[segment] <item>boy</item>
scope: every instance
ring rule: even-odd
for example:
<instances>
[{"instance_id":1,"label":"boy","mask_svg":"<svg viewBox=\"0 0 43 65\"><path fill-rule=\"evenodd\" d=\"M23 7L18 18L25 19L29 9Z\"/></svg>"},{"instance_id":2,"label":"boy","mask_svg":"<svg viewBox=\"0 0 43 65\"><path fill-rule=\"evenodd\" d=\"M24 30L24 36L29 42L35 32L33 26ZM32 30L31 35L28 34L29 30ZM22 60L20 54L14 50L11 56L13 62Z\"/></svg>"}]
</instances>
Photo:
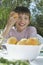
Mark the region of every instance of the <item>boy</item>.
<instances>
[{"instance_id":1,"label":"boy","mask_svg":"<svg viewBox=\"0 0 43 65\"><path fill-rule=\"evenodd\" d=\"M13 10L10 14L9 19L6 26L2 35L3 35L3 37L7 38L11 37L15 37L19 40L23 38L25 38L36 37L37 33L37 31L35 27L31 26L29 26L30 22L30 12L28 8L27 7L19 6L14 9L16 10ZM18 18L14 18L15 13L19 14L18 15ZM15 25L15 26L14 27L14 25Z\"/></svg>"}]
</instances>

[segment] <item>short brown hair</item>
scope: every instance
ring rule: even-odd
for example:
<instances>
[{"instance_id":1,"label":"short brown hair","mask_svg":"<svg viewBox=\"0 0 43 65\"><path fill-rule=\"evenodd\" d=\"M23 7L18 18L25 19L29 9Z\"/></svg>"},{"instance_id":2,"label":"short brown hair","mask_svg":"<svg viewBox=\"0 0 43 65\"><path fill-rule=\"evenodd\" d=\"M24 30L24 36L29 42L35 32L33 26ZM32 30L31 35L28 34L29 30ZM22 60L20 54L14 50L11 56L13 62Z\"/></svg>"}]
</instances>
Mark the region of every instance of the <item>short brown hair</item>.
<instances>
[{"instance_id":1,"label":"short brown hair","mask_svg":"<svg viewBox=\"0 0 43 65\"><path fill-rule=\"evenodd\" d=\"M30 14L31 16L30 10L26 7L22 6L18 6L12 11L14 11L18 13L25 13L29 14L29 20L30 18Z\"/></svg>"}]
</instances>

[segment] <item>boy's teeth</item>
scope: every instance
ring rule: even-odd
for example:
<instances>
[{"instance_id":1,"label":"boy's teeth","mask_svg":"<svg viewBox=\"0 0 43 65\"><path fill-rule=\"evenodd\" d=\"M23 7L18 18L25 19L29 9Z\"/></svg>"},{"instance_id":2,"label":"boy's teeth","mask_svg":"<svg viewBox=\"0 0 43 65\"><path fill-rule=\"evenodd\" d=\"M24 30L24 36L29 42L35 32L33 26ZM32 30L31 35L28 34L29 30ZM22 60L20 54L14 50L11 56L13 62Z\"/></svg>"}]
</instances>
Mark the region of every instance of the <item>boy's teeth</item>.
<instances>
[{"instance_id":1,"label":"boy's teeth","mask_svg":"<svg viewBox=\"0 0 43 65\"><path fill-rule=\"evenodd\" d=\"M19 24L23 26L25 24Z\"/></svg>"},{"instance_id":2,"label":"boy's teeth","mask_svg":"<svg viewBox=\"0 0 43 65\"><path fill-rule=\"evenodd\" d=\"M23 25L25 24L20 24Z\"/></svg>"}]
</instances>

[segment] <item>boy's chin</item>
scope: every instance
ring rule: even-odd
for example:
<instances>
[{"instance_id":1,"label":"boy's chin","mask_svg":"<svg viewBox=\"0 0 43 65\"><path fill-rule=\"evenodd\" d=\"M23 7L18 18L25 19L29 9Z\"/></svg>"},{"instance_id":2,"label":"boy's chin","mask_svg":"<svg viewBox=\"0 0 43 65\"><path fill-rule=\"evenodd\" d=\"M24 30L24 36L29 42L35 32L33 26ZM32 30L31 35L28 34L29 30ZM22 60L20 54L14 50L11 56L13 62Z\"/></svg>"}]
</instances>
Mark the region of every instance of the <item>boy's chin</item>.
<instances>
[{"instance_id":1,"label":"boy's chin","mask_svg":"<svg viewBox=\"0 0 43 65\"><path fill-rule=\"evenodd\" d=\"M20 27L19 31L20 29L20 32L24 30L26 28Z\"/></svg>"}]
</instances>

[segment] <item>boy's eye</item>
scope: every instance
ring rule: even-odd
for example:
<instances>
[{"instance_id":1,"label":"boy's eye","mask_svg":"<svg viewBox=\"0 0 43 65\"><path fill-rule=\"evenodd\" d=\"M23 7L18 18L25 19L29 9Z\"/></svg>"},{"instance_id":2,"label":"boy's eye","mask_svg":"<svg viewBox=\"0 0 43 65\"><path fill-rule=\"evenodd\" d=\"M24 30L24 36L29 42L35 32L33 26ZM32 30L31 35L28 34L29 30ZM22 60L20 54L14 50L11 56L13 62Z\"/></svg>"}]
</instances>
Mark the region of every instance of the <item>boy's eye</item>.
<instances>
[{"instance_id":1,"label":"boy's eye","mask_svg":"<svg viewBox=\"0 0 43 65\"><path fill-rule=\"evenodd\" d=\"M21 17L19 17L20 20L24 19ZM25 17L24 18L26 20L29 18Z\"/></svg>"},{"instance_id":2,"label":"boy's eye","mask_svg":"<svg viewBox=\"0 0 43 65\"><path fill-rule=\"evenodd\" d=\"M26 16L25 19L27 19Z\"/></svg>"},{"instance_id":3,"label":"boy's eye","mask_svg":"<svg viewBox=\"0 0 43 65\"><path fill-rule=\"evenodd\" d=\"M20 20L23 18L19 17Z\"/></svg>"}]
</instances>

